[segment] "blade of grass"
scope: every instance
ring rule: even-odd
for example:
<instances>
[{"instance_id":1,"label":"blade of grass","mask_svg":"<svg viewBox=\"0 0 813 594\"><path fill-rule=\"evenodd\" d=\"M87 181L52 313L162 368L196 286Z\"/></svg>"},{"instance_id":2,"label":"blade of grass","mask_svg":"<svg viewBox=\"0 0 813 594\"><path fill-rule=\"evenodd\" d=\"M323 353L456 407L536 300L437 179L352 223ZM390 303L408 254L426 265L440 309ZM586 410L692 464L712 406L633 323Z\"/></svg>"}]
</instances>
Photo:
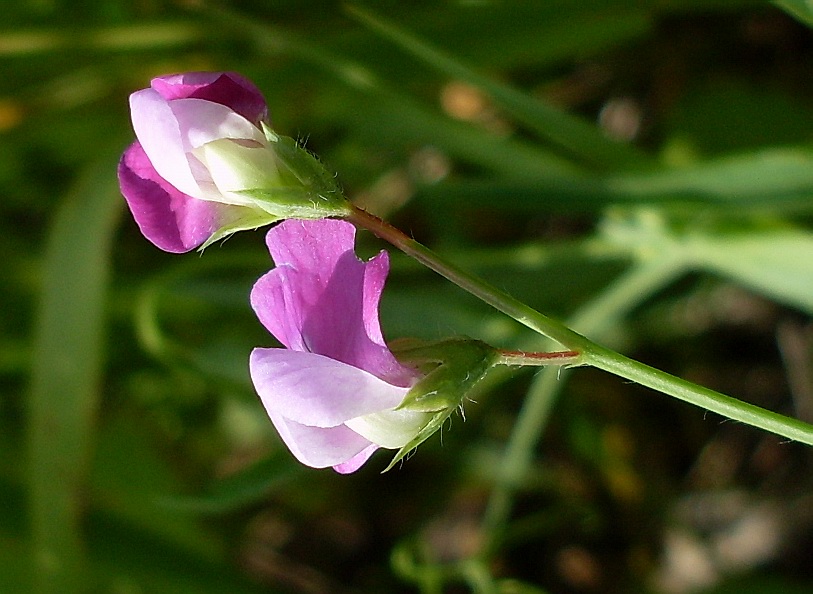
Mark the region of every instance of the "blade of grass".
<instances>
[{"instance_id":1,"label":"blade of grass","mask_svg":"<svg viewBox=\"0 0 813 594\"><path fill-rule=\"evenodd\" d=\"M487 556L495 550L505 530L513 505L515 495L532 463L534 451L569 372L548 367L537 374L530 388L505 450L483 520L482 528L485 535L482 553ZM638 262L571 317L572 326L582 332L600 336L628 315L630 311L686 272L686 263L675 253L666 253Z\"/></svg>"},{"instance_id":2,"label":"blade of grass","mask_svg":"<svg viewBox=\"0 0 813 594\"><path fill-rule=\"evenodd\" d=\"M79 48L100 51L133 51L190 45L203 38L203 32L192 23L180 22L165 23L158 22L149 24L142 24L100 28L96 27L68 30L63 25L57 29L31 29L0 33L0 57L16 57L72 50Z\"/></svg>"},{"instance_id":3,"label":"blade of grass","mask_svg":"<svg viewBox=\"0 0 813 594\"><path fill-rule=\"evenodd\" d=\"M434 205L439 203L489 206L493 208L528 210L593 211L615 204L646 204L718 206L728 210L731 206L768 209L773 215L780 209L810 209L810 196L813 191L813 154L806 148L779 148L725 157L683 168L669 171L581 177L552 176L548 178L530 181L491 181L481 180L439 184L422 190L418 198Z\"/></svg>"},{"instance_id":4,"label":"blade of grass","mask_svg":"<svg viewBox=\"0 0 813 594\"><path fill-rule=\"evenodd\" d=\"M321 45L316 41L298 36L290 31L261 22L224 7L208 4L192 6L217 23L219 29L226 27L235 31L243 39L249 36L257 45L258 51L270 55L288 55L313 66L329 74L365 99L362 106L357 99L350 102L359 121L351 123L360 127L378 119L386 124L377 126L376 134L394 136L399 142L431 145L454 156L513 178L536 179L543 176L572 174L579 171L578 167L566 159L536 145L498 136L487 131L444 116L400 92L362 64Z\"/></svg>"},{"instance_id":5,"label":"blade of grass","mask_svg":"<svg viewBox=\"0 0 813 594\"><path fill-rule=\"evenodd\" d=\"M84 548L80 525L85 483L92 446L94 417L99 397L99 384L103 361L104 300L108 276L111 243L122 205L115 182L115 160L111 155L98 161L88 169L56 212L46 251L42 291L34 345L27 435L29 507L34 564L32 592L68 594L81 590L84 567Z\"/></svg>"},{"instance_id":6,"label":"blade of grass","mask_svg":"<svg viewBox=\"0 0 813 594\"><path fill-rule=\"evenodd\" d=\"M622 169L651 167L655 164L648 156L629 145L614 141L606 136L595 126L546 104L522 91L482 75L459 60L434 47L379 16L357 6L350 6L346 9L351 15L371 29L441 72L469 83L478 88L519 121L538 133L542 138L568 151L576 158L599 168ZM609 20L607 27L620 21Z\"/></svg>"},{"instance_id":7,"label":"blade of grass","mask_svg":"<svg viewBox=\"0 0 813 594\"><path fill-rule=\"evenodd\" d=\"M734 280L770 298L813 315L813 234L797 229L782 229L770 231L713 235L699 235L688 240L687 246L697 266Z\"/></svg>"},{"instance_id":8,"label":"blade of grass","mask_svg":"<svg viewBox=\"0 0 813 594\"><path fill-rule=\"evenodd\" d=\"M790 14L794 17L808 26L813 27L813 2L810 0L773 0L773 4L778 6Z\"/></svg>"}]
</instances>

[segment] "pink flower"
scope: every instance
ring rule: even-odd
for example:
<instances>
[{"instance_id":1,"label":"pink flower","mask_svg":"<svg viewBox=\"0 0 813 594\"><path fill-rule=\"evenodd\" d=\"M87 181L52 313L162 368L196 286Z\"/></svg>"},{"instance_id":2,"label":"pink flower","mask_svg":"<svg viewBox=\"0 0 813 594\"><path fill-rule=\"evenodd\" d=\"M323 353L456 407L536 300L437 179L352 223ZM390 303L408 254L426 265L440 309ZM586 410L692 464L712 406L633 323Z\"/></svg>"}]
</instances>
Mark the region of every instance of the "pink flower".
<instances>
[{"instance_id":1,"label":"pink flower","mask_svg":"<svg viewBox=\"0 0 813 594\"><path fill-rule=\"evenodd\" d=\"M379 326L378 305L389 268L388 255L383 251L366 263L354 254L355 227L347 222L326 219L310 221L288 220L269 230L266 242L277 267L259 279L251 292L251 303L262 324L287 348L256 348L249 357L252 381L277 431L296 458L304 464L316 468L332 467L339 473L356 471L378 447L397 449L410 442L429 419L427 413L396 410L420 374L398 362L385 343Z\"/></svg>"},{"instance_id":2,"label":"pink flower","mask_svg":"<svg viewBox=\"0 0 813 594\"><path fill-rule=\"evenodd\" d=\"M258 89L249 81L234 73L193 72L154 78L150 88L134 92L130 98L132 122L138 140L127 149L119 163L118 174L121 190L137 223L145 237L166 252L186 252L211 239L219 231L253 228L278 218L269 216L251 199L239 192L266 184L268 177L275 175L275 164L261 125L268 117L266 103Z\"/></svg>"}]
</instances>

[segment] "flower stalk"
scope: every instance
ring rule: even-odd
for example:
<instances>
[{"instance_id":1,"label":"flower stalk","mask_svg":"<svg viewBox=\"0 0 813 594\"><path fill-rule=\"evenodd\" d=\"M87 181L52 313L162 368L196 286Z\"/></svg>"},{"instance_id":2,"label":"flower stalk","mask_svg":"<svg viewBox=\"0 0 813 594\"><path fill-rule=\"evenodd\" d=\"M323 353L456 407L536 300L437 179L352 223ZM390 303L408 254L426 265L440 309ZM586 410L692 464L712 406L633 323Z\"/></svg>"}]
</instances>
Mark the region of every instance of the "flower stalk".
<instances>
[{"instance_id":1,"label":"flower stalk","mask_svg":"<svg viewBox=\"0 0 813 594\"><path fill-rule=\"evenodd\" d=\"M509 350L499 350L497 364L509 366L567 366L569 367L581 365L581 353L572 350L568 351L540 352L532 352Z\"/></svg>"},{"instance_id":2,"label":"flower stalk","mask_svg":"<svg viewBox=\"0 0 813 594\"><path fill-rule=\"evenodd\" d=\"M451 263L388 223L355 206L348 219L355 224L365 228L468 292L529 328L553 340L579 356L564 364L589 365L732 419L771 432L791 440L813 446L813 425L768 410L687 381L632 359L596 343L559 322L539 312L476 276ZM557 361L554 356L546 364Z\"/></svg>"}]
</instances>

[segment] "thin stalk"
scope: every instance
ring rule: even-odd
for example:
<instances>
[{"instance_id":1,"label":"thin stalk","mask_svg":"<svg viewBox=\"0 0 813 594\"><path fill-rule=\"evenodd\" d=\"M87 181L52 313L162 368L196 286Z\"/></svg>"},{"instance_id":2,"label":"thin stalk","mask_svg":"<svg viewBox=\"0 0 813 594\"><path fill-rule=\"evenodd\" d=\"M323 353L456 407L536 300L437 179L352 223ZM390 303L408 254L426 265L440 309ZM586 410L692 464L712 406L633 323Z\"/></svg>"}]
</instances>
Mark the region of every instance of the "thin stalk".
<instances>
[{"instance_id":1,"label":"thin stalk","mask_svg":"<svg viewBox=\"0 0 813 594\"><path fill-rule=\"evenodd\" d=\"M355 206L347 220L367 229L470 293L531 329L559 343L567 349L580 352L584 363L606 371L729 418L766 430L791 440L813 445L813 425L772 412L681 379L631 359L597 344L559 322L537 311L474 275L446 261L429 249L391 225Z\"/></svg>"},{"instance_id":2,"label":"thin stalk","mask_svg":"<svg viewBox=\"0 0 813 594\"><path fill-rule=\"evenodd\" d=\"M537 444L547 424L559 393L567 376L558 369L551 368L543 370L535 377L515 423L497 471L497 479L488 501L482 523L483 544L479 555L486 557L495 550L512 510L515 493L530 470ZM653 293L677 278L685 269L684 263L678 259L665 255L635 265L582 308L570 319L570 323L581 331L599 335L604 333L608 325L622 318L634 307Z\"/></svg>"},{"instance_id":3,"label":"thin stalk","mask_svg":"<svg viewBox=\"0 0 813 594\"><path fill-rule=\"evenodd\" d=\"M498 350L499 357L496 364L510 366L575 366L581 364L581 354L575 351L533 352L507 350Z\"/></svg>"},{"instance_id":4,"label":"thin stalk","mask_svg":"<svg viewBox=\"0 0 813 594\"><path fill-rule=\"evenodd\" d=\"M530 469L536 444L547 422L566 375L555 369L546 369L536 377L520 413L498 469L499 473L497 482L489 499L482 526L484 544L480 555L487 555L494 549L511 512L515 492ZM608 326L625 315L631 308L681 274L685 269L686 263L679 258L664 255L639 264L612 284L608 289L570 319L570 323L581 331L593 334L603 334ZM667 389L633 378L627 369L612 372L670 394ZM782 423L796 421L776 415L778 421ZM745 408L744 414L748 414L749 405L737 402ZM757 408L758 414L774 414ZM607 370L613 363L607 362L602 368ZM663 373L650 368L651 373L658 375ZM681 399L691 402L691 394ZM690 384L694 391L703 389ZM697 403L706 409L707 402ZM717 393L710 391L712 398Z\"/></svg>"},{"instance_id":5,"label":"thin stalk","mask_svg":"<svg viewBox=\"0 0 813 594\"><path fill-rule=\"evenodd\" d=\"M538 312L527 305L476 276L444 260L440 256L385 221L357 207L353 207L353 212L346 218L351 222L365 228L468 292L531 329L565 346L568 350L583 351L592 345L591 341L570 329L563 324Z\"/></svg>"},{"instance_id":6,"label":"thin stalk","mask_svg":"<svg viewBox=\"0 0 813 594\"><path fill-rule=\"evenodd\" d=\"M588 364L616 375L731 419L741 422L808 445L813 445L813 426L800 420L776 413L690 382L629 358L604 347L595 344L584 356L584 361Z\"/></svg>"}]
</instances>

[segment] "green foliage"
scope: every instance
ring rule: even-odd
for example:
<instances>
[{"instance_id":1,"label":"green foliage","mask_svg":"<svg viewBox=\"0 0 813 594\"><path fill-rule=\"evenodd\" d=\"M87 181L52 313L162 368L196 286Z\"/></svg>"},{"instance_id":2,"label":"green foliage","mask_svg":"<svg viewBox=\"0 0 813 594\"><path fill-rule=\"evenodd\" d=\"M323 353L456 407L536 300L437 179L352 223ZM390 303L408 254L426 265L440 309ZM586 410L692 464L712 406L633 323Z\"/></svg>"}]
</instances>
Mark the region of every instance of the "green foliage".
<instances>
[{"instance_id":1,"label":"green foliage","mask_svg":"<svg viewBox=\"0 0 813 594\"><path fill-rule=\"evenodd\" d=\"M338 178L306 178L331 192L336 183L356 202L539 310L567 320L576 330L640 359L764 407L810 421L813 293L813 98L809 90L813 12L809 1L522 2L374 3L343 5L325 0L167 3L90 0L78 3L17 0L5 6L0 36L0 249L0 590L35 594L93 592L664 592L686 577L669 555L696 553L711 564L705 591L809 591L810 453L757 431L704 418L702 412L592 371L493 372L475 386L461 416L444 410L433 426L438 432L384 475L385 453L350 477L300 467L281 445L251 387L246 366L251 347L274 345L250 310L247 291L270 266L260 232L241 232L199 254L162 254L140 237L115 188L116 158L131 139L126 96L157 74L198 69L234 69L254 80L267 96L274 126L292 153L307 147ZM545 350L540 338L396 253L381 315L385 336L434 340L464 335L507 349ZM359 233L363 252L383 248L370 234ZM735 537L756 526L763 531L747 546ZM726 556L738 542L747 554L739 565Z\"/></svg>"}]
</instances>

